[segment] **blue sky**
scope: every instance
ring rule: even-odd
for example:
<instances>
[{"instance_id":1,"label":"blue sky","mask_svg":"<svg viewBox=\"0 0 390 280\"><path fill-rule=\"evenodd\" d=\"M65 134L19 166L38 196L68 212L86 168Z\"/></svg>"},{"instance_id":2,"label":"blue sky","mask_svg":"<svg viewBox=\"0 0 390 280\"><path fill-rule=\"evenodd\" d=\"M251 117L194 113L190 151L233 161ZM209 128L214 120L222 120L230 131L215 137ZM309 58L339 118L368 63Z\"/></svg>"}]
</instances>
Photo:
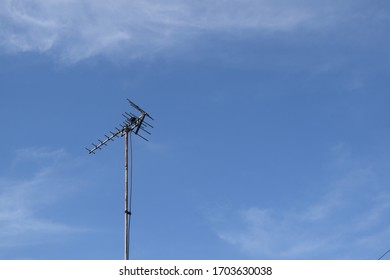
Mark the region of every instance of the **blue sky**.
<instances>
[{"instance_id":1,"label":"blue sky","mask_svg":"<svg viewBox=\"0 0 390 280\"><path fill-rule=\"evenodd\" d=\"M94 155L89 155L83 147L90 147L121 122L123 112L131 110L125 99L131 99L155 117L153 133L148 143L133 137L134 164L133 215L131 223L131 259L377 259L390 248L390 169L389 50L390 7L387 1L349 0L341 1L271 0L143 1L16 1L1 0L0 16L0 124L2 129L0 151L0 259L123 259L123 184L124 140L118 139Z\"/></svg>"}]
</instances>

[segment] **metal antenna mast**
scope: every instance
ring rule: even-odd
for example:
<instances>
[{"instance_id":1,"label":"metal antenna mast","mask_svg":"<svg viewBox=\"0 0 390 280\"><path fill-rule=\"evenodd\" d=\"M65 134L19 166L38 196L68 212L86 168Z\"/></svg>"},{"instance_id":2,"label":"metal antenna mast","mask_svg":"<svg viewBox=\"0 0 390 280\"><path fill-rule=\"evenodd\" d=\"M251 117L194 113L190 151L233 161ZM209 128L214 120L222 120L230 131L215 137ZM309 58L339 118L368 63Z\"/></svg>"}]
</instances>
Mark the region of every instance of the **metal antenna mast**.
<instances>
[{"instance_id":1,"label":"metal antenna mast","mask_svg":"<svg viewBox=\"0 0 390 280\"><path fill-rule=\"evenodd\" d=\"M144 140L149 141L145 137L139 134L140 130L150 135L151 133L145 128L153 128L153 126L145 121L146 116L152 120L154 120L150 115L134 103L128 99L127 100L131 106L141 113L138 117L135 114L126 112L121 115L126 119L123 123L119 125L120 128L115 127L116 131L114 132L110 132L109 136L105 134L105 140L98 139L99 144L92 144L93 148L90 149L86 148L90 154L95 154L96 151L101 149L103 146L107 146L108 141L114 141L114 138L121 136L121 137L125 136L125 200L125 204L124 215L125 221L124 244L124 256L125 260L129 260L129 246L130 232L129 219L131 215L131 212L129 208L129 188L128 163L129 155L128 151L129 141L129 133L133 132Z\"/></svg>"}]
</instances>

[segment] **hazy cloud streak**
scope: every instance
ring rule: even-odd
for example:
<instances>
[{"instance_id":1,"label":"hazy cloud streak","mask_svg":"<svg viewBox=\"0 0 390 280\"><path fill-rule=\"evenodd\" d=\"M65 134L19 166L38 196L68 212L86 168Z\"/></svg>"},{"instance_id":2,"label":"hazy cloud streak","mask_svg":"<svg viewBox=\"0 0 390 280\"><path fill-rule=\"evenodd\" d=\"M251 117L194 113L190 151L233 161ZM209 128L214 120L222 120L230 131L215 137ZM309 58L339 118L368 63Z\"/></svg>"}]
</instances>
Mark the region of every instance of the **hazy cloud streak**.
<instances>
[{"instance_id":1,"label":"hazy cloud streak","mask_svg":"<svg viewBox=\"0 0 390 280\"><path fill-rule=\"evenodd\" d=\"M343 175L336 180L326 185L313 186L311 189L318 193L318 198L294 209L282 211L275 209L263 209L256 206L239 211L229 226L223 225L217 226L217 233L220 238L238 248L246 254L259 258L282 259L326 259L330 257L342 259L375 259L375 252L380 252L387 240L390 229L388 225L390 205L389 200L390 193L386 187L386 179L378 176L373 167L350 166L346 168L344 163ZM345 162L354 162L349 160L344 157ZM337 160L336 165L340 164Z\"/></svg>"},{"instance_id":2,"label":"hazy cloud streak","mask_svg":"<svg viewBox=\"0 0 390 280\"><path fill-rule=\"evenodd\" d=\"M237 33L247 30L254 32L265 31L284 31L293 29L300 25L313 26L326 22L330 14L334 15L333 9L330 11L328 2L312 4L306 1L266 0L223 1L219 0L189 2L170 0L162 2L154 0L136 1L126 1L122 0L111 2L90 0L76 1L56 0L58 1L46 0L18 1L3 0L1 5L0 18L2 23L0 30L1 47L3 51L14 52L23 52L30 51L54 54L64 60L73 62L97 55L107 55L126 51L126 57L130 58L153 53L175 46L187 44L205 32L214 32Z\"/></svg>"},{"instance_id":3,"label":"hazy cloud streak","mask_svg":"<svg viewBox=\"0 0 390 280\"><path fill-rule=\"evenodd\" d=\"M1 229L0 236L0 247L18 246L24 244L40 242L46 238L72 233L82 232L86 230L59 222L47 217L47 210L54 204L61 200L66 193L73 188L68 185L69 180L65 180L58 169L62 169L58 165L54 167L48 167L61 157L64 161L66 154L63 150L35 149L31 149L18 150L13 169L18 167L28 160L30 166L38 163L39 166L38 171L34 171L32 175L28 175L23 179L23 172L17 172L21 179L5 178L0 178L0 225Z\"/></svg>"}]
</instances>

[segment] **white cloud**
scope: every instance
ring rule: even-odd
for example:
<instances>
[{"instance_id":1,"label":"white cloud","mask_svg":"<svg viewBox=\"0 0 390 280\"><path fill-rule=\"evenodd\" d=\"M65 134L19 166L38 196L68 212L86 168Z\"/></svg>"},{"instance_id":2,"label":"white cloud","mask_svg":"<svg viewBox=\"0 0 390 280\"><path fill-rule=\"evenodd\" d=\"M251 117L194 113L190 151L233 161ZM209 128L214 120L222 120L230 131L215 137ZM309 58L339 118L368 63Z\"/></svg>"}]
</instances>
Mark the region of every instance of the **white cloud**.
<instances>
[{"instance_id":1,"label":"white cloud","mask_svg":"<svg viewBox=\"0 0 390 280\"><path fill-rule=\"evenodd\" d=\"M16 151L16 155L15 162L22 161L30 160L35 161L44 160L57 161L66 157L66 153L64 149L62 149L54 150L43 147L38 147L40 148L28 148L20 149Z\"/></svg>"},{"instance_id":2,"label":"white cloud","mask_svg":"<svg viewBox=\"0 0 390 280\"><path fill-rule=\"evenodd\" d=\"M302 206L291 209L263 209L255 206L250 208L240 210L233 217L229 216L229 222L214 223L219 238L238 248L247 255L258 258L283 259L373 259L377 258L386 245L390 228L388 224L390 205L389 199L390 193L386 187L386 180L379 178L372 166L363 168L352 163L348 168L344 165L343 174L338 179L326 186L313 186L312 190L317 190L318 198L311 202L296 200ZM342 152L345 165L347 160ZM339 162L335 162L335 166L339 166ZM350 157L348 162L352 162Z\"/></svg>"},{"instance_id":3,"label":"white cloud","mask_svg":"<svg viewBox=\"0 0 390 280\"><path fill-rule=\"evenodd\" d=\"M19 246L25 244L30 244L38 242L43 242L49 238L57 238L72 233L83 232L85 229L66 224L55 220L52 215L48 215L48 209L62 199L69 191L73 189L69 180L65 180L60 174L59 170L55 170L52 165L53 161L60 157L64 158L65 154L64 150L34 149L26 149L18 151L14 166L17 170L21 164L27 160L29 165L33 165L40 161L40 167L35 171L33 175L23 178L23 171L17 171L18 179L0 177L0 247ZM42 164L43 159L47 164Z\"/></svg>"},{"instance_id":4,"label":"white cloud","mask_svg":"<svg viewBox=\"0 0 390 280\"><path fill-rule=\"evenodd\" d=\"M113 1L83 0L79 1L71 0L33 0L29 1L13 0L2 0L0 14L1 25L0 29L1 49L10 52L48 52L60 57L64 60L73 62L97 55L108 55L119 52L130 58L153 53L175 46L187 44L205 32L214 32L239 33L246 30L263 31L291 30L301 25L312 26L326 22L330 14L334 15L333 10L329 11L329 2L310 4L306 1L266 0L240 0L224 1L220 0L186 1L170 0L161 2L156 0L132 1L121 0Z\"/></svg>"}]
</instances>

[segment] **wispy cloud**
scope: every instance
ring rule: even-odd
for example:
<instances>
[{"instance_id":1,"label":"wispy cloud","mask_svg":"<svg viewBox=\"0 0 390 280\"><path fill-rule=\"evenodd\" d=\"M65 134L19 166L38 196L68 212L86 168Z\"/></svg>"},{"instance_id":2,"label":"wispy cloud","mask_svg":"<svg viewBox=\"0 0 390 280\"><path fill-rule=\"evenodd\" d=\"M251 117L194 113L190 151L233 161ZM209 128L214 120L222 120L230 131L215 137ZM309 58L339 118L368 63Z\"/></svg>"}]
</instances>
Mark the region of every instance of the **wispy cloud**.
<instances>
[{"instance_id":1,"label":"wispy cloud","mask_svg":"<svg viewBox=\"0 0 390 280\"><path fill-rule=\"evenodd\" d=\"M34 175L22 176L22 172L17 172L18 179L6 177L0 177L0 247L10 247L47 241L48 238L54 238L74 233L86 231L86 229L57 221L48 213L50 208L58 202L73 188L68 184L77 183L64 180L59 165L54 167L50 164L60 156L65 162L67 158L64 150L35 149L31 149L18 150L15 162L14 168L17 168L27 160L30 165L40 161L38 170L33 172Z\"/></svg>"},{"instance_id":2,"label":"wispy cloud","mask_svg":"<svg viewBox=\"0 0 390 280\"><path fill-rule=\"evenodd\" d=\"M220 222L216 225L218 237L238 248L247 255L258 258L285 259L375 259L385 249L390 231L390 226L388 225L390 205L389 199L390 193L386 187L386 180L379 178L372 166L361 167L353 165L343 170L343 174L337 179L327 185L319 185L312 188L319 190L318 198L310 202L299 201L301 207L294 207L294 209L265 209L255 206L238 211L233 218L229 217L229 223ZM346 160L343 153L343 160Z\"/></svg>"},{"instance_id":3,"label":"wispy cloud","mask_svg":"<svg viewBox=\"0 0 390 280\"><path fill-rule=\"evenodd\" d=\"M3 51L14 52L23 52L30 51L54 54L67 62L73 62L99 55L110 55L114 53L125 53L128 58L152 54L161 50L189 43L205 32L212 32L239 33L246 30L257 32L262 31L269 31L292 30L297 27L304 25L313 27L325 22L335 15L334 10L337 6L330 9L329 1L313 4L309 1L263 0L242 0L224 1L220 0L202 1L184 1L170 0L162 2L154 0L136 1L129 1L121 0L112 2L91 0L74 1L56 0L42 0L22 1L1 0L0 19L2 23L0 29L0 45Z\"/></svg>"}]
</instances>

